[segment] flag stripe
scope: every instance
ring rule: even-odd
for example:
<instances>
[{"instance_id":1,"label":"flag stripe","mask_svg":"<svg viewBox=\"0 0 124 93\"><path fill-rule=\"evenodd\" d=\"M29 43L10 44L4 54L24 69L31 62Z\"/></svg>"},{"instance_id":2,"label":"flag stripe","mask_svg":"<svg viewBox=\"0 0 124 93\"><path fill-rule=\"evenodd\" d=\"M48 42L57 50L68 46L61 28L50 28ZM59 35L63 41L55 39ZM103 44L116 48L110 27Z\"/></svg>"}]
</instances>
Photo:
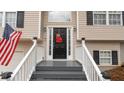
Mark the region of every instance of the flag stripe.
<instances>
[{"instance_id":1,"label":"flag stripe","mask_svg":"<svg viewBox=\"0 0 124 93\"><path fill-rule=\"evenodd\" d=\"M11 42L10 40L7 44L6 42L6 45L2 50L0 53L0 61L4 55L4 52L5 54L8 48L9 48L11 43L9 42Z\"/></svg>"},{"instance_id":2,"label":"flag stripe","mask_svg":"<svg viewBox=\"0 0 124 93\"><path fill-rule=\"evenodd\" d=\"M16 31L14 32L9 36L12 37L18 32Z\"/></svg>"},{"instance_id":3,"label":"flag stripe","mask_svg":"<svg viewBox=\"0 0 124 93\"><path fill-rule=\"evenodd\" d=\"M15 44L11 52L10 57L7 57L10 59L8 59L6 64L4 65L7 66L12 58L12 57L17 46L19 40L22 33L20 32L18 37L15 42Z\"/></svg>"},{"instance_id":4,"label":"flag stripe","mask_svg":"<svg viewBox=\"0 0 124 93\"><path fill-rule=\"evenodd\" d=\"M0 42L0 47L2 43L3 43L5 39L2 39Z\"/></svg>"},{"instance_id":5,"label":"flag stripe","mask_svg":"<svg viewBox=\"0 0 124 93\"><path fill-rule=\"evenodd\" d=\"M3 65L7 66L10 62L14 53L17 46L19 40L22 33L23 32L18 31L14 31L14 29L7 23L6 22L6 26L5 26L2 40L0 42L0 64Z\"/></svg>"},{"instance_id":6,"label":"flag stripe","mask_svg":"<svg viewBox=\"0 0 124 93\"><path fill-rule=\"evenodd\" d=\"M4 39L4 40L1 46L0 47L0 54L3 49L8 40Z\"/></svg>"},{"instance_id":7,"label":"flag stripe","mask_svg":"<svg viewBox=\"0 0 124 93\"><path fill-rule=\"evenodd\" d=\"M5 62L4 63L5 65L8 61L8 60L10 57L12 53L13 49L15 46L15 44L18 38L19 34L18 35L14 40L12 43L13 43L11 49L12 50L8 52L7 58Z\"/></svg>"},{"instance_id":8,"label":"flag stripe","mask_svg":"<svg viewBox=\"0 0 124 93\"><path fill-rule=\"evenodd\" d=\"M9 54L9 50L10 52L13 46L14 41L13 43L12 39L10 42L7 43L11 43L11 44L6 52L2 53L5 55L2 56L0 61L2 61L0 63L3 65L8 56L7 55Z\"/></svg>"},{"instance_id":9,"label":"flag stripe","mask_svg":"<svg viewBox=\"0 0 124 93\"><path fill-rule=\"evenodd\" d=\"M4 56L2 56L1 64L2 64L3 66L6 61L8 57L9 59L9 54L11 53L12 49L14 46L13 46L15 42L16 38L18 38L18 33L13 36L16 37L12 39L14 40L10 39L9 43L11 43L11 44L7 50L8 51L4 52Z\"/></svg>"},{"instance_id":10,"label":"flag stripe","mask_svg":"<svg viewBox=\"0 0 124 93\"><path fill-rule=\"evenodd\" d=\"M11 45L10 45L12 41L10 38L9 41L5 43L3 49L1 49L0 56L0 61L3 57L3 55L5 55L5 52L6 54L8 49L9 51L9 47L13 46ZM13 35L14 39L15 37L16 36L17 36L15 32Z\"/></svg>"},{"instance_id":11,"label":"flag stripe","mask_svg":"<svg viewBox=\"0 0 124 93\"><path fill-rule=\"evenodd\" d=\"M10 41L11 44L7 51L7 53L6 51L3 57L2 56L1 64L3 65L6 61L8 57L9 53L9 51L10 53L14 43L13 41Z\"/></svg>"}]
</instances>

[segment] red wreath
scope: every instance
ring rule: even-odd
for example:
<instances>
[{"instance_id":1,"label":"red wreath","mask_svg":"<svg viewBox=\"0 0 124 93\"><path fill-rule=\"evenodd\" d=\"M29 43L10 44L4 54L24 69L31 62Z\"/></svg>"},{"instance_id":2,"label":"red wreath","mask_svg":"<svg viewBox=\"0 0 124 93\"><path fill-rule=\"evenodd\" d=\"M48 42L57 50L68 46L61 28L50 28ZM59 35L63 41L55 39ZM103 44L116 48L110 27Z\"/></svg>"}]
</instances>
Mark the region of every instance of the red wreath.
<instances>
[{"instance_id":1,"label":"red wreath","mask_svg":"<svg viewBox=\"0 0 124 93\"><path fill-rule=\"evenodd\" d=\"M62 43L63 41L62 37L60 35L56 34L56 43Z\"/></svg>"}]
</instances>

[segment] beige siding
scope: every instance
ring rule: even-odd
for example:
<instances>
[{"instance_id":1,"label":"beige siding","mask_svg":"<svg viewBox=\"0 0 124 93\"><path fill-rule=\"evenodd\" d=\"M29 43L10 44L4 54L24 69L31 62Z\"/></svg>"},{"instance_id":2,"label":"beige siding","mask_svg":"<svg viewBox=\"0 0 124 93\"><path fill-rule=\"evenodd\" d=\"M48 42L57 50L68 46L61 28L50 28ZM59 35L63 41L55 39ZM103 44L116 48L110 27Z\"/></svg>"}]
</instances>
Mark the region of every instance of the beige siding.
<instances>
[{"instance_id":1,"label":"beige siding","mask_svg":"<svg viewBox=\"0 0 124 93\"><path fill-rule=\"evenodd\" d=\"M87 23L86 18L86 12L84 12L80 11L79 14L79 35L80 39L85 36L86 40L109 40L109 41L105 42L106 41L96 41L98 42L92 41L87 41L86 44L91 54L93 55L93 50L117 50L118 52L118 56L119 64L123 64L121 63L124 62L124 55L123 57L124 51L124 43L117 42L111 41L110 43L110 39L111 40L124 40L124 27L122 26L87 26L86 23ZM46 46L48 46L47 43L47 38L48 40L47 33L47 32L44 27L51 26L55 27L68 26L76 27L76 12L73 11L72 14L72 18L71 22L48 22L48 12L41 12L42 14L42 16L39 16L39 12L37 11L27 11L25 12L24 23L24 28L22 29L18 29L17 27L17 30L22 30L23 33L21 38L31 38L36 36L37 38L39 34L40 34L42 41L39 40L38 43L38 49L37 47L38 53L37 58L39 62L42 58L46 59L46 51L48 50ZM15 54L11 65L9 66L13 65L10 71L12 71L16 64L12 64L16 62L17 64L17 60L19 63L21 59L26 53L31 46L32 44L32 42L27 40L28 41L24 40L25 41L20 41L20 42L17 49ZM80 43L82 42L77 42L76 37L77 39L77 32L75 31L73 31L73 55L75 60L75 47L82 44ZM104 69L113 68L113 66L111 67L109 66L105 67L104 66L100 68ZM3 28L1 27L0 27L0 38L2 35ZM41 30L39 30L39 22L41 22ZM1 69L2 70L6 68ZM0 68L2 68L1 66ZM8 68L7 70L9 70Z\"/></svg>"},{"instance_id":2,"label":"beige siding","mask_svg":"<svg viewBox=\"0 0 124 93\"><path fill-rule=\"evenodd\" d=\"M39 28L39 24L41 20L40 21L39 11L25 11L24 20L24 28L16 28L16 30L20 30L24 33L22 33L22 37L20 38L29 38L38 37L39 33L40 35L39 30L40 32ZM3 32L3 28L1 26L0 28L0 39L1 37Z\"/></svg>"},{"instance_id":3,"label":"beige siding","mask_svg":"<svg viewBox=\"0 0 124 93\"><path fill-rule=\"evenodd\" d=\"M105 26L107 25L103 26L99 26L101 25L95 26L89 26L86 24L87 22L86 12L84 11L80 11L79 14L79 36L80 38L84 37L88 40L124 40L124 35L123 37L124 33L124 26Z\"/></svg>"},{"instance_id":4,"label":"beige siding","mask_svg":"<svg viewBox=\"0 0 124 93\"><path fill-rule=\"evenodd\" d=\"M22 38L27 38L38 37L39 29L39 20L40 22L39 12L37 11L25 11L24 22L24 28L22 29L23 35L22 33ZM19 28L19 30L20 30L20 29Z\"/></svg>"},{"instance_id":5,"label":"beige siding","mask_svg":"<svg viewBox=\"0 0 124 93\"><path fill-rule=\"evenodd\" d=\"M93 57L93 50L117 50L118 51L118 65L99 65L99 67L101 71L110 70L110 69L116 68L117 66L120 66L122 64L122 59L124 59L122 58L122 54L121 53L122 53L122 49L121 50L120 43L119 42L86 42L86 45L87 45L88 49ZM124 48L123 49L124 49ZM124 51L124 50L123 50Z\"/></svg>"},{"instance_id":6,"label":"beige siding","mask_svg":"<svg viewBox=\"0 0 124 93\"><path fill-rule=\"evenodd\" d=\"M76 35L77 36L76 34L78 33L74 31L73 34L73 49L72 47L73 51L73 59L76 60L75 57L75 51L77 44L76 45L77 39Z\"/></svg>"},{"instance_id":7,"label":"beige siding","mask_svg":"<svg viewBox=\"0 0 124 93\"><path fill-rule=\"evenodd\" d=\"M44 24L43 25L44 25L44 27L51 26L51 27L63 27L64 25L65 27L72 26L72 27L76 27L76 12L74 12L74 11L72 12L72 18L71 18L72 19L71 22L48 22L48 12L44 12L42 13L43 14L43 18L42 19L44 19L44 21L43 22ZM46 59L47 47L46 46L49 46L47 45L47 33L46 33L47 31L44 32L43 34L43 43L42 44L44 46L44 49L45 49L45 56L44 57ZM74 51L75 50L74 47L76 43L76 32L73 32L73 57L74 57L74 54L75 52ZM43 29L44 31L45 29ZM48 30L46 29L46 30Z\"/></svg>"},{"instance_id":8,"label":"beige siding","mask_svg":"<svg viewBox=\"0 0 124 93\"><path fill-rule=\"evenodd\" d=\"M10 63L8 66L4 66L0 65L0 72L12 71L15 70L15 69L19 63L20 63L22 59L29 49L31 47L32 43L31 41L24 42L22 41L20 42L19 43L14 54ZM27 44L27 42L28 42L28 43Z\"/></svg>"},{"instance_id":9,"label":"beige siding","mask_svg":"<svg viewBox=\"0 0 124 93\"><path fill-rule=\"evenodd\" d=\"M0 39L2 37L3 33L3 29L4 28L0 27Z\"/></svg>"},{"instance_id":10,"label":"beige siding","mask_svg":"<svg viewBox=\"0 0 124 93\"><path fill-rule=\"evenodd\" d=\"M14 70L20 62L24 56L24 52L22 51L19 51L15 52L13 57L11 61L8 66L6 66L0 65L0 73L3 72L9 71L10 72Z\"/></svg>"},{"instance_id":11,"label":"beige siding","mask_svg":"<svg viewBox=\"0 0 124 93\"><path fill-rule=\"evenodd\" d=\"M43 40L42 45L44 48L44 56L43 56L46 61L46 56L48 48L47 50L47 48L48 44L47 46L47 38L48 40L47 36L47 32L44 32L43 34L43 38L42 42Z\"/></svg>"},{"instance_id":12,"label":"beige siding","mask_svg":"<svg viewBox=\"0 0 124 93\"><path fill-rule=\"evenodd\" d=\"M118 52L118 61L119 65L121 65L120 52L120 43L116 42L86 42L86 44L92 56L93 56L93 50L117 50Z\"/></svg>"},{"instance_id":13,"label":"beige siding","mask_svg":"<svg viewBox=\"0 0 124 93\"><path fill-rule=\"evenodd\" d=\"M113 69L117 68L119 66L97 66L100 68L101 72Z\"/></svg>"},{"instance_id":14,"label":"beige siding","mask_svg":"<svg viewBox=\"0 0 124 93\"><path fill-rule=\"evenodd\" d=\"M121 56L121 61L123 65L124 63L124 43L121 43L120 48L121 52L120 50Z\"/></svg>"}]
</instances>

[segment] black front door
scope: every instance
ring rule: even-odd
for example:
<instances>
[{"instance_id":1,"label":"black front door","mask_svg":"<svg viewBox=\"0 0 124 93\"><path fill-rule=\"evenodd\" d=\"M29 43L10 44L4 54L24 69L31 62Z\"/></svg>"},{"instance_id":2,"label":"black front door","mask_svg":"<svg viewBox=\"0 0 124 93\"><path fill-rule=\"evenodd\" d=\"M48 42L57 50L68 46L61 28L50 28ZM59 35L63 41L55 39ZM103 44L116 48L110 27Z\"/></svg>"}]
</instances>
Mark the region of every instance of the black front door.
<instances>
[{"instance_id":1,"label":"black front door","mask_svg":"<svg viewBox=\"0 0 124 93\"><path fill-rule=\"evenodd\" d=\"M66 33L67 31L66 30L68 29L64 28L53 28L53 59L66 59L67 55L66 54L66 49L67 51L66 47L67 43L66 45L67 40L66 39Z\"/></svg>"}]
</instances>

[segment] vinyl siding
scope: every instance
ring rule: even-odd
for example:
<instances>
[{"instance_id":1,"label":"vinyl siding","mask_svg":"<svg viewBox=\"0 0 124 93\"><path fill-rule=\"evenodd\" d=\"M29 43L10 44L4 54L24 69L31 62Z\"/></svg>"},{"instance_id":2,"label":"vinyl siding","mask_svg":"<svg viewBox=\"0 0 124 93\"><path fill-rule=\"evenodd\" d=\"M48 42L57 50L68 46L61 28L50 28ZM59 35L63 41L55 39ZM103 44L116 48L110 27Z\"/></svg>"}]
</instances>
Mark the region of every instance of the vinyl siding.
<instances>
[{"instance_id":1,"label":"vinyl siding","mask_svg":"<svg viewBox=\"0 0 124 93\"><path fill-rule=\"evenodd\" d=\"M47 27L47 26L51 27L49 26L54 27L64 27L62 26L68 27L69 26L76 27L76 12L73 11L72 13L72 17L70 22L48 22L48 12L45 12L45 10L42 14L43 18L41 19L45 19L41 21L43 21L43 27ZM46 46L48 46L47 43L47 31L46 30L48 29L42 29L45 30L43 34L43 41L42 45L43 45L45 50L45 54L44 58L46 59L47 55L46 57L47 51L48 50ZM76 33L77 32L73 31L73 38L72 36L73 42L73 58L74 56L75 50L74 52L75 48L74 47L76 43Z\"/></svg>"},{"instance_id":2,"label":"vinyl siding","mask_svg":"<svg viewBox=\"0 0 124 93\"><path fill-rule=\"evenodd\" d=\"M121 43L120 46L121 52L120 50L121 55L120 53L121 57L121 61L123 65L124 63L124 43Z\"/></svg>"},{"instance_id":3,"label":"vinyl siding","mask_svg":"<svg viewBox=\"0 0 124 93\"><path fill-rule=\"evenodd\" d=\"M92 56L93 56L93 50L117 50L118 52L118 65L121 65L121 61L120 50L120 43L118 42L86 42L86 46L87 46Z\"/></svg>"},{"instance_id":4,"label":"vinyl siding","mask_svg":"<svg viewBox=\"0 0 124 93\"><path fill-rule=\"evenodd\" d=\"M30 39L28 38L38 37L39 33L40 35L39 30L39 23L41 20L40 21L39 11L25 11L24 18L24 28L14 28L17 30L22 31L22 35L21 38L27 38ZM1 37L3 32L3 28L1 26L0 28L0 39Z\"/></svg>"},{"instance_id":5,"label":"vinyl siding","mask_svg":"<svg viewBox=\"0 0 124 93\"><path fill-rule=\"evenodd\" d=\"M82 39L80 38L85 37L87 41L88 40L124 40L124 35L123 37L124 33L124 26L111 26L103 25L105 26L97 25L98 26L92 25L87 25L87 20L86 20L87 18L86 11L79 11L79 38Z\"/></svg>"},{"instance_id":6,"label":"vinyl siding","mask_svg":"<svg viewBox=\"0 0 124 93\"><path fill-rule=\"evenodd\" d=\"M39 27L39 20L40 22L39 18L40 20L39 16L39 12L37 11L33 12L35 11L27 11L25 12L24 21L24 28L22 29L23 35L22 33L22 38L29 38L38 37ZM19 28L19 30L20 30L20 29Z\"/></svg>"},{"instance_id":7,"label":"vinyl siding","mask_svg":"<svg viewBox=\"0 0 124 93\"><path fill-rule=\"evenodd\" d=\"M33 42L29 41L24 42L26 41L23 41L19 42L19 43L16 49L11 61L7 67L5 66L0 65L0 72L1 72L4 71L2 72L10 71L14 71L17 66L21 61L24 56L30 48L32 44L32 43ZM28 42L28 43L27 44L27 42Z\"/></svg>"},{"instance_id":8,"label":"vinyl siding","mask_svg":"<svg viewBox=\"0 0 124 93\"><path fill-rule=\"evenodd\" d=\"M3 33L3 29L0 25L0 38L2 38Z\"/></svg>"}]
</instances>

